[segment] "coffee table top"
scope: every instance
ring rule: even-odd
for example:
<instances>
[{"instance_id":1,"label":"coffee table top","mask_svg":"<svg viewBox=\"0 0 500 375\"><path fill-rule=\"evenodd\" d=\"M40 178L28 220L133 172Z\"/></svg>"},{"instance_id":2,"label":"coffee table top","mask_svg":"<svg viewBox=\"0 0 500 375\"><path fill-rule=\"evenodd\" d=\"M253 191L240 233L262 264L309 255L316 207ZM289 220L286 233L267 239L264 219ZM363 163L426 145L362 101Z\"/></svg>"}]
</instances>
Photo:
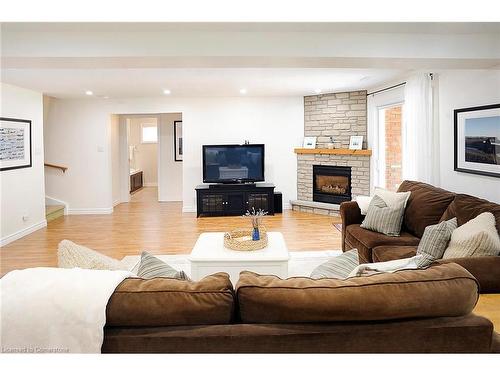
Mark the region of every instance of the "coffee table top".
<instances>
[{"instance_id":1,"label":"coffee table top","mask_svg":"<svg viewBox=\"0 0 500 375\"><path fill-rule=\"evenodd\" d=\"M253 261L288 261L289 255L282 233L278 232L267 232L268 238L268 244L264 249L253 251L238 251L225 248L223 237L225 232L207 232L200 235L191 253L189 260L197 262L206 262L219 261L230 262Z\"/></svg>"}]
</instances>

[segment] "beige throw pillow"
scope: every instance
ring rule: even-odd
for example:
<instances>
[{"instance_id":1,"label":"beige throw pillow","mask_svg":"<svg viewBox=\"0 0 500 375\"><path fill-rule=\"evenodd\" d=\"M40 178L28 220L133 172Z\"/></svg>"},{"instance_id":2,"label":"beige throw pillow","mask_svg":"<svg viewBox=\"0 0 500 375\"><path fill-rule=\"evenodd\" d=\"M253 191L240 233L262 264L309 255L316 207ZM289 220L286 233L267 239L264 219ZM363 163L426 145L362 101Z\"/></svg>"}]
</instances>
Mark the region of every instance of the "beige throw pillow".
<instances>
[{"instance_id":1,"label":"beige throw pillow","mask_svg":"<svg viewBox=\"0 0 500 375\"><path fill-rule=\"evenodd\" d=\"M76 268L104 270L128 270L127 266L119 261L91 249L74 243L68 240L64 240L59 243L58 250L58 267L63 268Z\"/></svg>"},{"instance_id":2,"label":"beige throw pillow","mask_svg":"<svg viewBox=\"0 0 500 375\"><path fill-rule=\"evenodd\" d=\"M489 212L485 212L454 230L451 236L450 242L443 256L443 259L470 257L493 256L500 254L500 238L496 228L496 223L494 215Z\"/></svg>"},{"instance_id":3,"label":"beige throw pillow","mask_svg":"<svg viewBox=\"0 0 500 375\"><path fill-rule=\"evenodd\" d=\"M405 207L404 206L404 200L390 207L382 198L377 195L375 195L371 201L365 218L359 227L391 236L399 236L401 229Z\"/></svg>"}]
</instances>

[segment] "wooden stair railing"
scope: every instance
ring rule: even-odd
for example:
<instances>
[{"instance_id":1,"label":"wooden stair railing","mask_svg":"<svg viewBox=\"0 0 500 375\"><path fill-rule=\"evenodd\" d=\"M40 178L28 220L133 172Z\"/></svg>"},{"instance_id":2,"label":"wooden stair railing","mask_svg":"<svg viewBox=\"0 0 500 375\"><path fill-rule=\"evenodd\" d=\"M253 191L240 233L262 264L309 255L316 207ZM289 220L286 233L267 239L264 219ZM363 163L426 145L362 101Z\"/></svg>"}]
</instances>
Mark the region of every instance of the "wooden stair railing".
<instances>
[{"instance_id":1,"label":"wooden stair railing","mask_svg":"<svg viewBox=\"0 0 500 375\"><path fill-rule=\"evenodd\" d=\"M60 169L64 174L68 168L68 167L52 164L48 163L44 163L44 166L47 167L58 169Z\"/></svg>"}]
</instances>

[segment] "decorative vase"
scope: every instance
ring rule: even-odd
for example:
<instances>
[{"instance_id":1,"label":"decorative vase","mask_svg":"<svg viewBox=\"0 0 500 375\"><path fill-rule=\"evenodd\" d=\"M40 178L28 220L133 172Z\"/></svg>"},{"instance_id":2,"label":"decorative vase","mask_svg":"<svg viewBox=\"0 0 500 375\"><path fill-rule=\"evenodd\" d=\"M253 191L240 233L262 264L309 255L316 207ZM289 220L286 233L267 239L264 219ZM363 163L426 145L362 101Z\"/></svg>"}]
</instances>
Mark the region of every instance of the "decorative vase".
<instances>
[{"instance_id":1,"label":"decorative vase","mask_svg":"<svg viewBox=\"0 0 500 375\"><path fill-rule=\"evenodd\" d=\"M253 228L252 236L252 240L255 241L261 240L260 239L260 233L258 228Z\"/></svg>"}]
</instances>

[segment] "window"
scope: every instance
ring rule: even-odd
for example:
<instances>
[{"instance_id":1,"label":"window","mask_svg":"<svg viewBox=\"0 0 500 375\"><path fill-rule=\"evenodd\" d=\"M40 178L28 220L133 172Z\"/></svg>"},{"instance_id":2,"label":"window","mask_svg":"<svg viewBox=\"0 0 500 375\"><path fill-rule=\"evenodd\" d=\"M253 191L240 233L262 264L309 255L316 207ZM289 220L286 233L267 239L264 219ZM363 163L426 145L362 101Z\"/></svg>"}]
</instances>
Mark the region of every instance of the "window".
<instances>
[{"instance_id":1,"label":"window","mask_svg":"<svg viewBox=\"0 0 500 375\"><path fill-rule=\"evenodd\" d=\"M379 184L389 190L396 190L402 181L402 115L403 105L398 105L379 109L379 145L380 149L379 162L379 169L380 175L379 180Z\"/></svg>"},{"instance_id":2,"label":"window","mask_svg":"<svg viewBox=\"0 0 500 375\"><path fill-rule=\"evenodd\" d=\"M157 143L157 125L155 124L141 124L141 143Z\"/></svg>"}]
</instances>

